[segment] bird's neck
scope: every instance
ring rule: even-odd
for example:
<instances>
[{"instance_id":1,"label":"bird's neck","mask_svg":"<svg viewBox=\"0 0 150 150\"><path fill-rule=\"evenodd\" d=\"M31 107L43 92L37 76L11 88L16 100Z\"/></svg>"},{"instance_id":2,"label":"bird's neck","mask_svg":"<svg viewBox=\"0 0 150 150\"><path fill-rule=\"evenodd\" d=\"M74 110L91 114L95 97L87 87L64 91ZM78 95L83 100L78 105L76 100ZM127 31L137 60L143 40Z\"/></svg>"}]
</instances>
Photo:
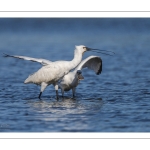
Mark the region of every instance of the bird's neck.
<instances>
[{"instance_id":1,"label":"bird's neck","mask_svg":"<svg viewBox=\"0 0 150 150\"><path fill-rule=\"evenodd\" d=\"M82 58L82 53L76 50L74 52L74 57L72 61L70 63L70 68L73 69L81 62Z\"/></svg>"}]
</instances>

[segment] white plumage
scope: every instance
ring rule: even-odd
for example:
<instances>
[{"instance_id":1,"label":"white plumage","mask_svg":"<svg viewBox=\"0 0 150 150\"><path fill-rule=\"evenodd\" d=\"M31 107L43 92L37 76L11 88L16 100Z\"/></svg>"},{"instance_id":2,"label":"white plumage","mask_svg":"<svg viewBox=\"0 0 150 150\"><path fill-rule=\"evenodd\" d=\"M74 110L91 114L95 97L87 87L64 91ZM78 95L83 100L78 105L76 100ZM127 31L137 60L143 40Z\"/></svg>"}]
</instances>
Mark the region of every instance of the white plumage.
<instances>
[{"instance_id":1,"label":"white plumage","mask_svg":"<svg viewBox=\"0 0 150 150\"><path fill-rule=\"evenodd\" d=\"M10 57L17 58L21 59L28 60L35 62L38 62L42 64L42 65L46 65L51 63L53 61L51 61L44 59L39 58L41 59L39 59L25 56L12 55L4 54L4 57Z\"/></svg>"},{"instance_id":2,"label":"white plumage","mask_svg":"<svg viewBox=\"0 0 150 150\"><path fill-rule=\"evenodd\" d=\"M75 96L75 92L76 88L78 85L81 79L82 81L83 77L82 75L81 77L81 71L83 68L87 68L94 71L98 76L101 73L102 69L102 61L100 57L96 56L90 56L88 57L81 62L74 70L75 71L70 72L66 75L64 76L59 85L60 89L61 87L62 96L64 95L64 91L70 91L68 90L72 89L73 97Z\"/></svg>"}]
</instances>

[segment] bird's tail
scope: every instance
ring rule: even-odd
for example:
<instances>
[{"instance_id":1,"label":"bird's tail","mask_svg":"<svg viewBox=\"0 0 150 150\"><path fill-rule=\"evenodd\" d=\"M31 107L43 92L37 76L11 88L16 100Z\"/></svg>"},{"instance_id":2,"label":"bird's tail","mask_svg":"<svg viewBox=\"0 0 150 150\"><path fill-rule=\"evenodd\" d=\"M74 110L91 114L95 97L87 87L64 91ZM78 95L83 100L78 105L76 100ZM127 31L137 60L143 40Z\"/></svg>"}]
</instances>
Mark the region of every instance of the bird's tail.
<instances>
[{"instance_id":1,"label":"bird's tail","mask_svg":"<svg viewBox=\"0 0 150 150\"><path fill-rule=\"evenodd\" d=\"M26 84L31 82L29 77L23 82Z\"/></svg>"},{"instance_id":2,"label":"bird's tail","mask_svg":"<svg viewBox=\"0 0 150 150\"><path fill-rule=\"evenodd\" d=\"M25 84L29 83L33 83L32 79L33 81L32 77L33 78L32 76L34 75L34 73L28 76L28 77L24 82Z\"/></svg>"}]
</instances>

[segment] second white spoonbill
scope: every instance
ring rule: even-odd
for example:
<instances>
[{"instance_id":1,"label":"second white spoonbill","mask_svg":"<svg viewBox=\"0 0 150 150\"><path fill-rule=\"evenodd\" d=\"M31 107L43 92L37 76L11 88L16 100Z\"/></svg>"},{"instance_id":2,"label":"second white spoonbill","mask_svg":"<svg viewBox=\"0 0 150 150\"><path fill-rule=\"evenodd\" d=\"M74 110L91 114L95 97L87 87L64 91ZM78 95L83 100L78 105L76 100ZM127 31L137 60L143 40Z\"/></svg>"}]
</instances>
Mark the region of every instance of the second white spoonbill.
<instances>
[{"instance_id":1,"label":"second white spoonbill","mask_svg":"<svg viewBox=\"0 0 150 150\"><path fill-rule=\"evenodd\" d=\"M81 62L74 70L75 71L70 72L66 75L64 76L59 85L60 88L62 93L62 96L64 96L64 91L68 91L72 89L73 98L74 96L75 98L75 92L76 88L78 85L80 81L81 80L85 78L82 75L82 71L80 71L84 68L87 68L94 71L98 76L102 71L102 61L100 57L96 56L90 56L88 57Z\"/></svg>"}]
</instances>

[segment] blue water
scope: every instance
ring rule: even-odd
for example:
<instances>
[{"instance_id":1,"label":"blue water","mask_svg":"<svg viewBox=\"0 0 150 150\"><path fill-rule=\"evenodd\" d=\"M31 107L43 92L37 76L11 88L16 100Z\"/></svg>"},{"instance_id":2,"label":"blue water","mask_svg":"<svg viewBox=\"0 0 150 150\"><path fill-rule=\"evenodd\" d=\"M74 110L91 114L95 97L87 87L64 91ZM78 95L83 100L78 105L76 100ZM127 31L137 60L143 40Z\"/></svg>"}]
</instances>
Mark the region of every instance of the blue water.
<instances>
[{"instance_id":1,"label":"blue water","mask_svg":"<svg viewBox=\"0 0 150 150\"><path fill-rule=\"evenodd\" d=\"M72 91L67 92L64 99L61 98L61 92L59 91L60 98L58 102L55 98L55 91L52 85L47 88L43 93L42 100L37 99L41 88L32 84L25 85L23 82L30 74L38 70L41 66L40 64L13 58L4 58L1 54L0 65L0 129L1 132L150 132L150 78L150 18L61 18L1 18L0 21L0 54L5 53L15 55L22 55L31 57L48 59L52 61L61 60L72 60L74 52L74 46L82 44L94 48L110 50L116 52L115 56L108 56L91 52L86 52L83 58L93 55L97 55L101 57L103 61L103 67L102 74L98 75L86 68L83 72L84 80L78 85L76 92L76 98L72 100Z\"/></svg>"}]
</instances>

